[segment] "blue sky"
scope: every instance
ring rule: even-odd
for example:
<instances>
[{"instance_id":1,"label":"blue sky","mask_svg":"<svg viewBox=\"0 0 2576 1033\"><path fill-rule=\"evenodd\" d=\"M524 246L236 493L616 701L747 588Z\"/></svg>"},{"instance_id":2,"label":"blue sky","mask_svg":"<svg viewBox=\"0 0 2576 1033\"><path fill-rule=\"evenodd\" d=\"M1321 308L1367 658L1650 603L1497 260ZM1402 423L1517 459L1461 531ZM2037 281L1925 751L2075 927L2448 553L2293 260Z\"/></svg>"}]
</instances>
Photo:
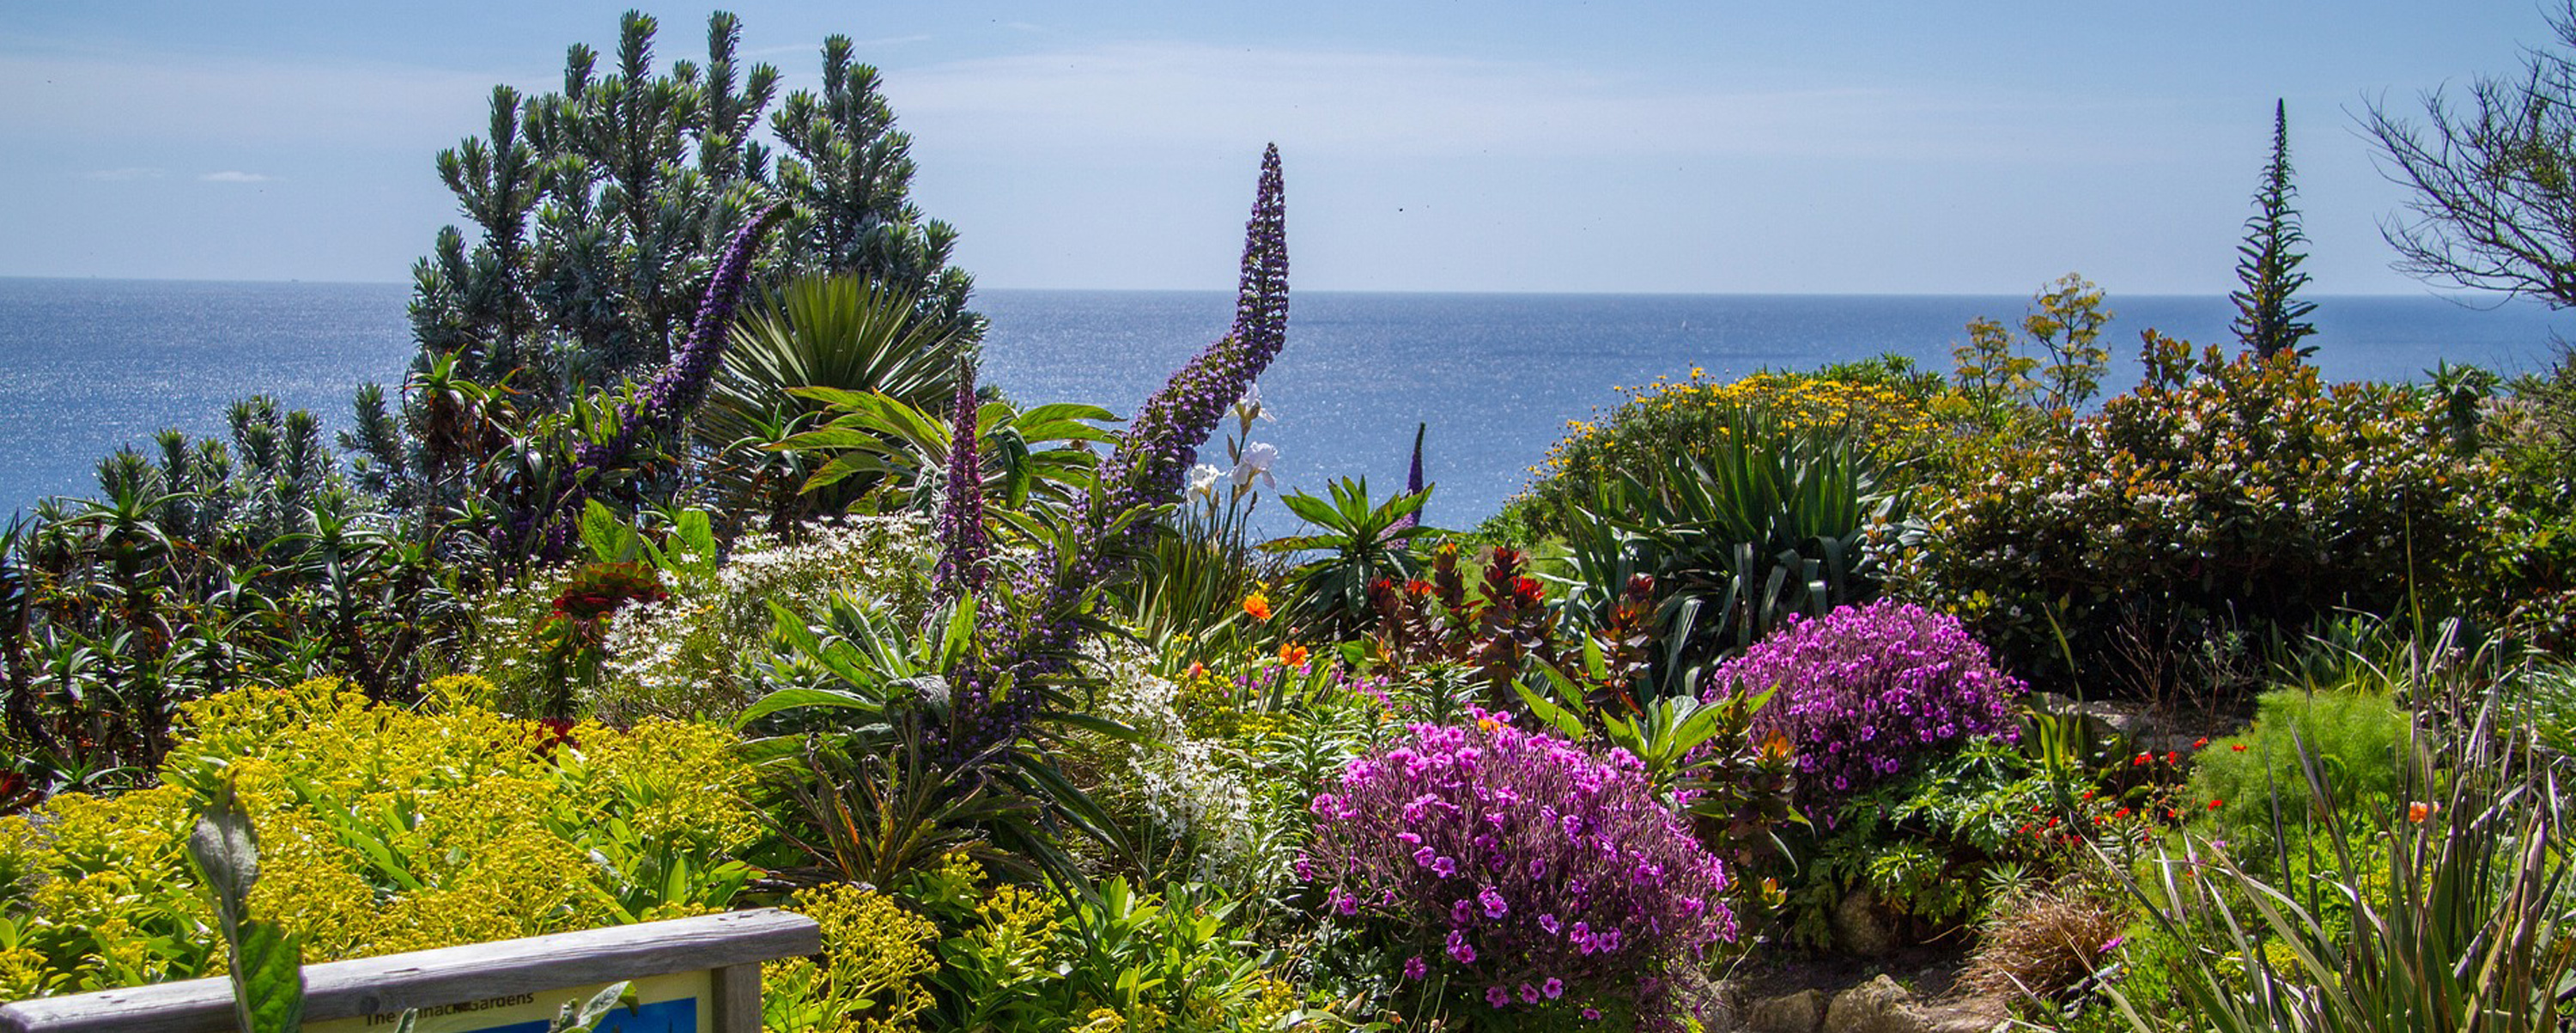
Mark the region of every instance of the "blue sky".
<instances>
[{"instance_id":1,"label":"blue sky","mask_svg":"<svg viewBox=\"0 0 2576 1033\"><path fill-rule=\"evenodd\" d=\"M824 35L852 35L915 142L917 203L962 231L957 258L986 287L1225 288L1262 143L1277 140L1286 162L1297 285L1306 289L2021 294L2077 269L2115 294L2224 293L2268 139L2272 98L2286 97L2317 293L2421 293L2393 271L2376 225L2405 199L2376 172L2352 115L2373 100L2412 110L2421 91L2511 69L2548 32L2540 7L2520 1L2422 3L1699 3L1335 2L1250 4L1204 0L1095 8L1061 3L741 4L746 50L781 67L788 89L814 84ZM553 88L567 43L611 47L623 4L11 2L0 44L0 275L398 281L456 213L431 168L434 153L479 130L492 84ZM706 8L655 3L663 61L702 54Z\"/></svg>"}]
</instances>

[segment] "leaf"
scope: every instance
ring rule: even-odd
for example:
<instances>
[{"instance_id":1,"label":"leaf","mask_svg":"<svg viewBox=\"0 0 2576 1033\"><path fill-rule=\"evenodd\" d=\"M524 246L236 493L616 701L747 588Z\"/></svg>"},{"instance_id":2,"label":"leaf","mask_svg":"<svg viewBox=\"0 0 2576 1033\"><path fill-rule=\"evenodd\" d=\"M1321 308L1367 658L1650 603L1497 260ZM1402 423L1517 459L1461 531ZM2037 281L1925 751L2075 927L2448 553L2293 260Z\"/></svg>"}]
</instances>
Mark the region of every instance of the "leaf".
<instances>
[{"instance_id":1,"label":"leaf","mask_svg":"<svg viewBox=\"0 0 2576 1033\"><path fill-rule=\"evenodd\" d=\"M603 988L586 1001L577 1006L571 1002L564 1004L549 1029L549 1033L588 1033L612 1011L622 1006L632 1011L638 1010L638 999L630 981L622 981Z\"/></svg>"},{"instance_id":2,"label":"leaf","mask_svg":"<svg viewBox=\"0 0 2576 1033\"><path fill-rule=\"evenodd\" d=\"M237 917L259 876L256 834L249 817L241 809L232 777L227 773L216 785L212 797L201 811L188 842L188 853L205 877L207 887L215 893L220 908Z\"/></svg>"},{"instance_id":3,"label":"leaf","mask_svg":"<svg viewBox=\"0 0 2576 1033\"><path fill-rule=\"evenodd\" d=\"M600 562L608 563L623 560L626 544L624 536L631 534L608 508L596 498L586 500L579 522L579 529L582 540Z\"/></svg>"},{"instance_id":4,"label":"leaf","mask_svg":"<svg viewBox=\"0 0 2576 1033\"><path fill-rule=\"evenodd\" d=\"M736 727L742 727L759 718L784 711L808 707L813 707L883 711L885 701L856 693L837 689L788 688L774 691L758 699L736 719Z\"/></svg>"},{"instance_id":5,"label":"leaf","mask_svg":"<svg viewBox=\"0 0 2576 1033\"><path fill-rule=\"evenodd\" d=\"M243 924L241 942L235 951L233 979L239 1013L250 1033L295 1033L301 1028L304 989L299 942L274 923L254 920Z\"/></svg>"},{"instance_id":6,"label":"leaf","mask_svg":"<svg viewBox=\"0 0 2576 1033\"><path fill-rule=\"evenodd\" d=\"M1559 706L1525 684L1515 683L1515 689L1534 715L1572 740L1579 741L1586 737L1587 732L1581 718L1566 708ZM1541 669L1564 691L1573 689L1571 683L1551 665L1540 662Z\"/></svg>"}]
</instances>

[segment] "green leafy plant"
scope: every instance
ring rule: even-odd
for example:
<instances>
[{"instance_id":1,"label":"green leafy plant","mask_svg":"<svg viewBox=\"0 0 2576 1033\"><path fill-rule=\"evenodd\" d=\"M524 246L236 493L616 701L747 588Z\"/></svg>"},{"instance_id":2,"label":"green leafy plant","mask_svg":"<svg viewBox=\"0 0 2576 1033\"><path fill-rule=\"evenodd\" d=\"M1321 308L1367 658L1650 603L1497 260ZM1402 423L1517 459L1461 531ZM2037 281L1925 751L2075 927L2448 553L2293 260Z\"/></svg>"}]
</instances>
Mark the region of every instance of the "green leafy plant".
<instances>
[{"instance_id":1,"label":"green leafy plant","mask_svg":"<svg viewBox=\"0 0 2576 1033\"><path fill-rule=\"evenodd\" d=\"M1900 533L1907 500L1844 431L1799 431L1761 412L1733 414L1702 454L1671 456L1663 467L1626 469L1600 481L1594 498L1562 510L1574 570L1565 607L1574 620L1589 626L1606 625L1620 593L1638 573L1651 575L1657 591L1655 688L1665 696L1688 691L1708 665L1750 645L1791 615L1820 616L1834 607L1874 596L1881 574L1884 548Z\"/></svg>"},{"instance_id":2,"label":"green leafy plant","mask_svg":"<svg viewBox=\"0 0 2576 1033\"><path fill-rule=\"evenodd\" d=\"M1290 569L1284 577L1290 593L1292 621L1303 633L1330 638L1348 637L1368 629L1375 617L1369 598L1370 587L1382 579L1409 579L1415 564L1409 552L1414 539L1437 531L1411 521L1429 499L1431 489L1393 495L1382 502L1371 502L1365 479L1342 478L1329 486L1330 500L1297 491L1283 496L1281 503L1318 531L1263 542L1260 549L1273 554L1318 551L1326 554Z\"/></svg>"},{"instance_id":3,"label":"green leafy plant","mask_svg":"<svg viewBox=\"0 0 2576 1033\"><path fill-rule=\"evenodd\" d=\"M2278 819L2299 826L2324 819L2329 803L2348 813L2365 813L2393 807L2416 748L2408 715L2388 696L2363 692L2275 690L2258 697L2255 721L2244 734L2213 740L2194 763L2186 799L2211 813L2216 834L2237 846L2236 857L2264 858ZM2314 793L2311 782L2322 782L2330 793Z\"/></svg>"},{"instance_id":4,"label":"green leafy plant","mask_svg":"<svg viewBox=\"0 0 2576 1033\"><path fill-rule=\"evenodd\" d=\"M814 477L828 459L799 444L798 434L834 419L829 401L798 391L817 388L852 394L877 393L916 409L934 409L949 401L959 364L973 361L974 340L965 327L925 312L914 298L857 274L799 276L742 317L692 430L701 444L717 451L708 476L730 510L763 513L768 531L782 533L799 520L842 511L876 484L876 477L837 478L817 484Z\"/></svg>"},{"instance_id":5,"label":"green leafy plant","mask_svg":"<svg viewBox=\"0 0 2576 1033\"><path fill-rule=\"evenodd\" d=\"M294 1033L302 1027L304 987L300 946L295 936L277 924L251 915L250 896L259 878L258 840L250 819L240 805L232 778L219 776L201 805L187 850L211 899L228 959L238 1027L244 1033Z\"/></svg>"},{"instance_id":6,"label":"green leafy plant","mask_svg":"<svg viewBox=\"0 0 2576 1033\"><path fill-rule=\"evenodd\" d=\"M2564 911L2570 861L2561 849L2559 768L2499 726L2498 680L2418 669L2413 735L2430 746L2399 759L2395 806L2344 798L2320 756L2301 750L2301 774L2320 814L2311 827L2325 831L2333 872L2317 863L2310 878L2274 881L2247 869L2232 850L2204 837L2190 836L2129 888L2158 926L2183 939L2203 931L2210 937L2175 972L2179 1000L2193 1024L2220 1030L2453 1030L2516 1033L2560 1028L2576 966L2576 943ZM2296 816L2276 811L2272 871L2291 870L2285 828ZM2114 987L2116 1004L2135 1030L2163 1028L2140 1013L2134 998ZM2384 879L2363 878L2375 867Z\"/></svg>"},{"instance_id":7,"label":"green leafy plant","mask_svg":"<svg viewBox=\"0 0 2576 1033\"><path fill-rule=\"evenodd\" d=\"M2210 668L2201 658L2251 642L2297 638L2321 618L2349 610L2393 615L2419 603L2431 617L2481 603L2501 543L2482 528L2497 483L2483 460L2454 455L2412 394L2365 384L2326 385L2311 366L2205 350L2150 334L2141 350L2147 373L2140 386L2058 432L2036 432L1971 442L1929 498L1921 547L1905 551L1890 574L1895 591L1967 618L2011 666L2047 686L2065 686L2072 666L2087 672L2093 689L2159 699L2186 688L2176 676ZM2220 696L2246 691L2253 679L2232 678Z\"/></svg>"}]
</instances>

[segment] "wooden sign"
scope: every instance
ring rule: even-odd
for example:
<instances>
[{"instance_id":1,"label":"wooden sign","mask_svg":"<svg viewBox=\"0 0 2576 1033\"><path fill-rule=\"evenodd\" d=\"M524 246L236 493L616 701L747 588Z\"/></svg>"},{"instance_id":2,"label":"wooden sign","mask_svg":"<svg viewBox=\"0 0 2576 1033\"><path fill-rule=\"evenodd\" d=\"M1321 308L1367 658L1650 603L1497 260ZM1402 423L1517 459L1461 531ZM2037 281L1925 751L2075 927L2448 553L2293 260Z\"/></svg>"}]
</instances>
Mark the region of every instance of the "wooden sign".
<instances>
[{"instance_id":1,"label":"wooden sign","mask_svg":"<svg viewBox=\"0 0 2576 1033\"><path fill-rule=\"evenodd\" d=\"M617 1010L598 1027L601 1033L760 1033L760 963L820 952L820 929L810 918L773 909L759 909L306 966L305 1029L311 1033L390 1033L406 1008L420 1011L419 1033L542 1033L564 1002L579 1003L611 983L631 982L639 1008ZM0 1033L236 1033L230 982L221 977L0 1004Z\"/></svg>"}]
</instances>

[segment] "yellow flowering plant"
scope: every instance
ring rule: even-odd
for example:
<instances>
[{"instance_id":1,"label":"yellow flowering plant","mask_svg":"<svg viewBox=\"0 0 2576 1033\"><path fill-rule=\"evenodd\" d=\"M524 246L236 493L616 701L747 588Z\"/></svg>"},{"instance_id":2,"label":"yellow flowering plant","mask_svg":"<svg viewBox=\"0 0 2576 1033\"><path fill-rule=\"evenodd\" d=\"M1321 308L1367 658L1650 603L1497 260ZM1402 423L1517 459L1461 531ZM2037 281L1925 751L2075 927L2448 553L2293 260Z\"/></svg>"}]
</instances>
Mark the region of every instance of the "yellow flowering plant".
<instances>
[{"instance_id":1,"label":"yellow flowering plant","mask_svg":"<svg viewBox=\"0 0 2576 1033\"><path fill-rule=\"evenodd\" d=\"M158 786L108 798L66 793L0 825L0 911L14 916L0 939L0 977L24 994L75 992L210 975L220 970L222 949L183 846L193 820L189 778L219 768L232 779L262 845L262 875L249 900L254 912L277 916L313 963L722 910L754 872L737 858L761 837L746 797L753 777L722 728L650 721L630 729L514 720L468 703L412 709L371 701L336 679L315 679L284 690L242 689L186 704ZM470 677L432 684L431 699L487 699L493 689Z\"/></svg>"}]
</instances>

